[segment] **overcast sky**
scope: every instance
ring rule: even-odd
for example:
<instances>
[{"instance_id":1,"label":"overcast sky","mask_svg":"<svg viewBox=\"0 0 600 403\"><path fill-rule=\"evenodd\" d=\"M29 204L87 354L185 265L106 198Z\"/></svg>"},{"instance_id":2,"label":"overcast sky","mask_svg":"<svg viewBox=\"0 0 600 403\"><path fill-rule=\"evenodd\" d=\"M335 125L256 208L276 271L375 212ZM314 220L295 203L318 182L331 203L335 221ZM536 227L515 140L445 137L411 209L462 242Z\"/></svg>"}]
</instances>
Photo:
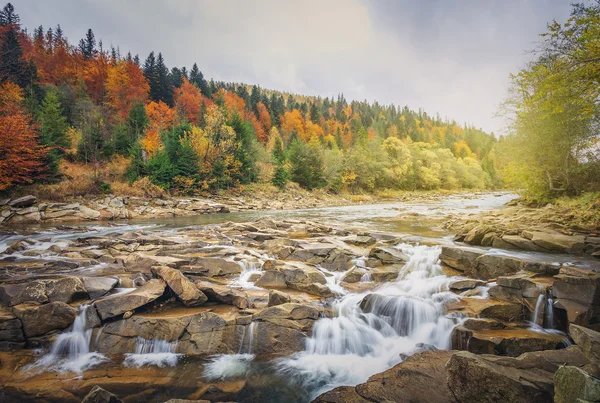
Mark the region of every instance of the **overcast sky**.
<instances>
[{"instance_id":1,"label":"overcast sky","mask_svg":"<svg viewBox=\"0 0 600 403\"><path fill-rule=\"evenodd\" d=\"M124 55L129 50L143 61L150 51L162 52L168 66L190 66L196 61L207 78L256 84L262 87L312 95L331 96L343 92L346 98L397 104L469 123L488 131L502 132L503 122L493 116L506 94L510 73L518 71L531 56L526 52L532 49L551 19L566 20L571 9L569 0L490 0L368 1L360 0L294 1L268 0L247 1L145 0L12 0L23 25L31 31L40 24L47 28L60 23L66 36L75 44L90 27L107 48L113 43Z\"/></svg>"}]
</instances>

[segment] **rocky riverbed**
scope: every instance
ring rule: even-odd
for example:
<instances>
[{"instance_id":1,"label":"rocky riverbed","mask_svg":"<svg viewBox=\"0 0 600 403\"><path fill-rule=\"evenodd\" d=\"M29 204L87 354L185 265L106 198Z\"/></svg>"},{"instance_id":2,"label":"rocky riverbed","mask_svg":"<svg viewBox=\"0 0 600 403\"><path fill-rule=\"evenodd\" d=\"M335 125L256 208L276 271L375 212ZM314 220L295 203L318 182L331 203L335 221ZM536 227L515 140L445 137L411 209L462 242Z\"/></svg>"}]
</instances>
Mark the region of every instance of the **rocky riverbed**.
<instances>
[{"instance_id":1,"label":"rocky riverbed","mask_svg":"<svg viewBox=\"0 0 600 403\"><path fill-rule=\"evenodd\" d=\"M452 233L443 228L444 212L468 215L499 207L507 200L490 194L467 199L451 198L439 207L438 202L322 209L261 216L224 214L219 222L145 222L122 224L24 227L6 234L0 241L0 401L70 402L139 401L164 402L176 399L199 401L281 402L454 401L566 402L599 400L600 330L600 262L584 249L561 254L549 249L530 251L466 245L452 240ZM406 214L413 214L414 222L406 226Z\"/></svg>"}]
</instances>

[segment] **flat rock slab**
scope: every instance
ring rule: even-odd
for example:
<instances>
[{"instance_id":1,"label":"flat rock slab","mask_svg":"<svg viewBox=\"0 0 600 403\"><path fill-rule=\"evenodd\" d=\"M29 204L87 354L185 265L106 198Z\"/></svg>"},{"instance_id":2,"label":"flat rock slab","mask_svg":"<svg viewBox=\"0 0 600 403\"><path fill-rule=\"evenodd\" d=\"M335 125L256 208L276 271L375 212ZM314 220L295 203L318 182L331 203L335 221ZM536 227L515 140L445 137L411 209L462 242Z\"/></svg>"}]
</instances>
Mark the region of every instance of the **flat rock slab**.
<instances>
[{"instance_id":1,"label":"flat rock slab","mask_svg":"<svg viewBox=\"0 0 600 403\"><path fill-rule=\"evenodd\" d=\"M103 320L122 315L126 312L134 310L151 302L163 295L167 284L162 280L156 279L152 279L142 286L131 292L99 300L94 303L100 317Z\"/></svg>"}]
</instances>

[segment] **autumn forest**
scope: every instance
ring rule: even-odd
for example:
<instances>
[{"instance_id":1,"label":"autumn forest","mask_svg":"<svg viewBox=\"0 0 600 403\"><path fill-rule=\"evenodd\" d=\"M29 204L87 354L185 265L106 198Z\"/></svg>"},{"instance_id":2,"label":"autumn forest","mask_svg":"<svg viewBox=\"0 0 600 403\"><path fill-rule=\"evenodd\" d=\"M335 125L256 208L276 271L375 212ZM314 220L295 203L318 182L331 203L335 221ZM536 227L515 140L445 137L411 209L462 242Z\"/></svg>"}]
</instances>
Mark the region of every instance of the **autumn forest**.
<instances>
[{"instance_id":1,"label":"autumn forest","mask_svg":"<svg viewBox=\"0 0 600 403\"><path fill-rule=\"evenodd\" d=\"M0 106L0 138L4 149L0 159L0 191L24 184L41 183L50 192L68 193L72 196L101 192L160 189L182 195L233 188L256 182L269 182L284 190L290 180L307 189L323 188L329 191L372 192L378 189L479 189L499 186L494 149L497 142L495 137L478 129L404 107L346 100L343 95L325 98L282 93L251 85L207 80L197 65L170 68L160 52L152 52L144 58L111 46L108 50L90 29L76 44L65 37L60 26L49 28L40 27L30 33L20 27L18 15L10 3L3 8L1 22L0 79L2 83ZM58 183L75 179L81 171L93 172L93 179L66 188Z\"/></svg>"}]
</instances>

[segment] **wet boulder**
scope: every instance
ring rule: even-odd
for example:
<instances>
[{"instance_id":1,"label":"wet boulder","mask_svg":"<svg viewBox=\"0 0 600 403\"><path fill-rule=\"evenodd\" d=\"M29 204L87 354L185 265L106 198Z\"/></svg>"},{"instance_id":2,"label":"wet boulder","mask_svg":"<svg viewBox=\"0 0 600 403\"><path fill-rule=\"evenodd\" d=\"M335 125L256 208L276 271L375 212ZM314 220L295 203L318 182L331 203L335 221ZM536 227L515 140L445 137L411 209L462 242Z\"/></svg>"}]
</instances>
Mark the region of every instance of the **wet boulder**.
<instances>
[{"instance_id":1,"label":"wet boulder","mask_svg":"<svg viewBox=\"0 0 600 403\"><path fill-rule=\"evenodd\" d=\"M600 380L582 369L574 366L563 366L558 369L554 375L554 403L585 402L596 402L600 401Z\"/></svg>"},{"instance_id":2,"label":"wet boulder","mask_svg":"<svg viewBox=\"0 0 600 403\"><path fill-rule=\"evenodd\" d=\"M184 305L189 306L196 306L201 305L208 300L207 296L200 290L178 270L164 266L152 267L153 273L158 277L164 281L171 290Z\"/></svg>"},{"instance_id":3,"label":"wet boulder","mask_svg":"<svg viewBox=\"0 0 600 403\"><path fill-rule=\"evenodd\" d=\"M468 244L475 245L481 245L484 238L487 234L492 232L494 230L489 226L484 224L480 224L469 230L465 236L463 241Z\"/></svg>"},{"instance_id":4,"label":"wet boulder","mask_svg":"<svg viewBox=\"0 0 600 403\"><path fill-rule=\"evenodd\" d=\"M549 350L553 350L563 345L567 338L561 335L538 332L527 329L503 328L505 329L484 329L470 330L463 326L458 326L453 329L451 338L452 342L452 348L458 350L464 350L479 354L490 354L515 357L527 352Z\"/></svg>"},{"instance_id":5,"label":"wet boulder","mask_svg":"<svg viewBox=\"0 0 600 403\"><path fill-rule=\"evenodd\" d=\"M531 240L535 244L542 247L542 248L556 252L571 253L577 254L585 252L585 237L581 235L567 235L554 232L550 233L551 232L534 231L524 230L521 235L527 239Z\"/></svg>"},{"instance_id":6,"label":"wet boulder","mask_svg":"<svg viewBox=\"0 0 600 403\"><path fill-rule=\"evenodd\" d=\"M233 275L241 273L242 267L237 263L233 261L216 257L190 257L188 254L188 258L191 262L189 266L184 266L179 269L185 274L202 275L210 277Z\"/></svg>"},{"instance_id":7,"label":"wet boulder","mask_svg":"<svg viewBox=\"0 0 600 403\"><path fill-rule=\"evenodd\" d=\"M118 285L119 279L115 277L82 277L81 279L83 283L85 289L90 299L93 300L101 297L105 295Z\"/></svg>"},{"instance_id":8,"label":"wet boulder","mask_svg":"<svg viewBox=\"0 0 600 403\"><path fill-rule=\"evenodd\" d=\"M315 267L299 262L286 262L286 264L282 271L285 277L285 280L288 287L293 288L299 284L306 285L314 283L325 284L326 282L325 276Z\"/></svg>"},{"instance_id":9,"label":"wet boulder","mask_svg":"<svg viewBox=\"0 0 600 403\"><path fill-rule=\"evenodd\" d=\"M559 274L555 276L555 280L553 284L553 293L558 300L554 308L564 311L568 318L569 322L594 328L600 330L597 324L600 323L600 274L587 269L574 267L562 267Z\"/></svg>"},{"instance_id":10,"label":"wet boulder","mask_svg":"<svg viewBox=\"0 0 600 403\"><path fill-rule=\"evenodd\" d=\"M269 292L268 307L270 307L280 305L291 302L291 297L287 294L283 292L276 290L270 290Z\"/></svg>"},{"instance_id":11,"label":"wet boulder","mask_svg":"<svg viewBox=\"0 0 600 403\"><path fill-rule=\"evenodd\" d=\"M463 280L459 280L455 281L450 284L449 289L453 291L464 291L473 289L480 286L484 286L486 284L484 281L471 279L465 279Z\"/></svg>"},{"instance_id":12,"label":"wet boulder","mask_svg":"<svg viewBox=\"0 0 600 403\"><path fill-rule=\"evenodd\" d=\"M287 288L286 277L283 272L276 270L266 270L255 283L255 286L265 288Z\"/></svg>"},{"instance_id":13,"label":"wet boulder","mask_svg":"<svg viewBox=\"0 0 600 403\"><path fill-rule=\"evenodd\" d=\"M369 258L375 259L380 261L383 265L398 264L407 262L409 258L400 250L396 248L392 247L382 246L376 246L371 249L369 253Z\"/></svg>"},{"instance_id":14,"label":"wet boulder","mask_svg":"<svg viewBox=\"0 0 600 403\"><path fill-rule=\"evenodd\" d=\"M24 348L25 344L25 339L22 328L21 321L14 315L10 309L0 306L0 351L7 351Z\"/></svg>"},{"instance_id":15,"label":"wet boulder","mask_svg":"<svg viewBox=\"0 0 600 403\"><path fill-rule=\"evenodd\" d=\"M472 271L476 264L476 259L484 254L484 252L478 249L463 247L455 247L443 246L440 256L440 260L446 265L452 268L465 273L468 274Z\"/></svg>"},{"instance_id":16,"label":"wet boulder","mask_svg":"<svg viewBox=\"0 0 600 403\"><path fill-rule=\"evenodd\" d=\"M570 347L562 350L554 350L526 353L516 358L487 355L478 355L465 351L453 353L446 365L447 376L447 384L455 398L461 402L488 402L501 401L518 403L541 402L552 402L554 394L553 376L560 366L564 364L580 367L587 366L589 362L578 347Z\"/></svg>"},{"instance_id":17,"label":"wet boulder","mask_svg":"<svg viewBox=\"0 0 600 403\"><path fill-rule=\"evenodd\" d=\"M206 281L197 281L193 283L197 289L208 297L208 300L235 306L240 309L245 309L249 307L249 303L248 296L244 293L226 286L213 283Z\"/></svg>"},{"instance_id":18,"label":"wet boulder","mask_svg":"<svg viewBox=\"0 0 600 403\"><path fill-rule=\"evenodd\" d=\"M82 399L81 403L120 403L122 402L118 397L97 385L92 388L92 390Z\"/></svg>"},{"instance_id":19,"label":"wet boulder","mask_svg":"<svg viewBox=\"0 0 600 403\"><path fill-rule=\"evenodd\" d=\"M162 280L156 279L152 279L141 287L131 292L101 299L95 302L94 305L100 317L103 321L110 318L122 315L126 312L131 311L150 303L163 295L167 284Z\"/></svg>"},{"instance_id":20,"label":"wet boulder","mask_svg":"<svg viewBox=\"0 0 600 403\"><path fill-rule=\"evenodd\" d=\"M74 321L77 313L76 309L62 302L52 302L42 305L30 305L26 304L18 305L13 308L13 312L22 324L24 333L27 338L41 336L55 330L62 330L70 326Z\"/></svg>"},{"instance_id":21,"label":"wet boulder","mask_svg":"<svg viewBox=\"0 0 600 403\"><path fill-rule=\"evenodd\" d=\"M19 198L10 200L10 202L8 202L8 205L15 208L24 208L29 207L36 203L37 199L35 196L31 195L27 195Z\"/></svg>"},{"instance_id":22,"label":"wet boulder","mask_svg":"<svg viewBox=\"0 0 600 403\"><path fill-rule=\"evenodd\" d=\"M12 306L25 303L44 303L48 302L48 298L46 294L46 284L41 281L28 281L30 282L15 284L5 284L0 286L0 301L9 306Z\"/></svg>"},{"instance_id":23,"label":"wet boulder","mask_svg":"<svg viewBox=\"0 0 600 403\"><path fill-rule=\"evenodd\" d=\"M81 279L77 277L69 276L62 278L46 281L46 294L50 302L58 301L62 302L69 303L75 300L86 298L88 294Z\"/></svg>"},{"instance_id":24,"label":"wet boulder","mask_svg":"<svg viewBox=\"0 0 600 403\"><path fill-rule=\"evenodd\" d=\"M413 355L390 369L372 376L366 382L353 387L345 386L336 388L317 397L313 402L326 403L340 403L344 402L355 403L384 402L421 402L438 403L457 402L446 382L447 376L446 364L452 355L452 351L425 351Z\"/></svg>"},{"instance_id":25,"label":"wet boulder","mask_svg":"<svg viewBox=\"0 0 600 403\"><path fill-rule=\"evenodd\" d=\"M600 333L582 326L571 324L569 327L569 333L575 344L581 348L587 358L592 362L600 365Z\"/></svg>"}]
</instances>

